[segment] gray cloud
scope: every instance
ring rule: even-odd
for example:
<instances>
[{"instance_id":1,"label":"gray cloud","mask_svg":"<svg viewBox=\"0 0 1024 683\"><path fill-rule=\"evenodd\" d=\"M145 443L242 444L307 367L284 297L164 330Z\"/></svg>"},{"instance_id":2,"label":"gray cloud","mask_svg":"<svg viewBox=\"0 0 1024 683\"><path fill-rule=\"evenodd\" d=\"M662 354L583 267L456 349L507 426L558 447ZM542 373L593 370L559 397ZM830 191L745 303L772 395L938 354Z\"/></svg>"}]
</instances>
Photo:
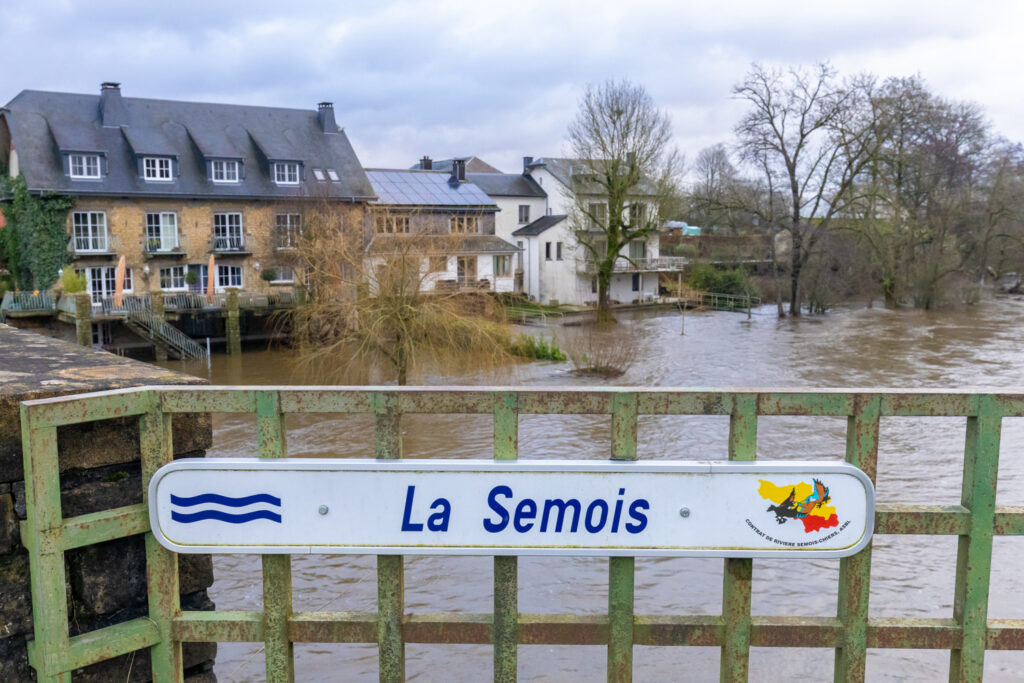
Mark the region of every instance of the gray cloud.
<instances>
[{"instance_id":1,"label":"gray cloud","mask_svg":"<svg viewBox=\"0 0 1024 683\"><path fill-rule=\"evenodd\" d=\"M857 3L663 2L655 0L615 4L527 0L515 3L315 2L292 6L275 2L217 2L186 0L172 4L106 0L86 3L7 0L0 8L0 36L7 58L0 79L0 99L7 100L24 88L94 92L102 80L121 80L126 95L313 108L318 100L331 99L365 165L405 166L423 155L476 154L506 169L518 168L520 156L562 153L565 129L586 84L615 77L643 82L659 105L672 115L679 146L693 156L702 146L731 139L731 127L742 111L729 92L754 60L785 64L830 59L847 74L866 69L884 75L923 74L938 92L950 97L974 99L986 107L998 130L1015 139L1024 138L1024 117L1015 99L1014 28L1024 16L1015 2L999 2L966 9L955 3L873 1Z\"/></svg>"}]
</instances>

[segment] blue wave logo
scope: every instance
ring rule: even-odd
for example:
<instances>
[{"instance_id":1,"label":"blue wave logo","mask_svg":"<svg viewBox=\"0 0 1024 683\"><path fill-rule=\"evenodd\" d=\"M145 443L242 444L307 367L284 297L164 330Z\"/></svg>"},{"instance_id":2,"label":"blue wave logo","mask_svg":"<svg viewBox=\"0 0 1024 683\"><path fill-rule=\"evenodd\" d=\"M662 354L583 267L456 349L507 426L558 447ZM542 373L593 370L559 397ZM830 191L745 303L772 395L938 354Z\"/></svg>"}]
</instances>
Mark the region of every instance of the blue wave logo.
<instances>
[{"instance_id":1,"label":"blue wave logo","mask_svg":"<svg viewBox=\"0 0 1024 683\"><path fill-rule=\"evenodd\" d=\"M207 520L214 520L234 524L241 524L260 519L264 519L281 524L281 498L265 493L260 493L235 498L213 493L205 493L194 496L182 498L171 493L171 519L183 523L192 523ZM256 504L265 504L278 509L276 510L263 508L234 513L215 508L204 507L194 511L190 511L197 506L205 506L214 504L236 509ZM184 508L183 512L173 508Z\"/></svg>"}]
</instances>

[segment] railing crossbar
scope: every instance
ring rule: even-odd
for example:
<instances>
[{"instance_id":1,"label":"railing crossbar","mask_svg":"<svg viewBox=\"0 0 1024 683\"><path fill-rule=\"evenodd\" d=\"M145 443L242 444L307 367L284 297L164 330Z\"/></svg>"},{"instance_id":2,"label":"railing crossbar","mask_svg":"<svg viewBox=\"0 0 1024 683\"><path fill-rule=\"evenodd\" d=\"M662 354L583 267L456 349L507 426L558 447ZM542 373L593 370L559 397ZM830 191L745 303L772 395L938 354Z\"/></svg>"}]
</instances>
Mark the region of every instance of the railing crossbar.
<instances>
[{"instance_id":1,"label":"railing crossbar","mask_svg":"<svg viewBox=\"0 0 1024 683\"><path fill-rule=\"evenodd\" d=\"M472 643L493 645L495 681L517 680L517 649L520 644L606 645L608 680L631 681L636 645L721 647L721 680L742 681L749 676L751 646L835 648L834 681L864 680L868 648L924 648L950 651L950 680L981 680L986 650L1024 650L1024 620L992 620L986 615L993 539L996 535L1024 535L1024 506L995 506L1001 418L1024 413L1024 396L997 392L808 391L491 388L402 388L156 387L24 402L22 412L28 518L21 533L30 554L35 633L30 659L41 681L68 681L70 671L132 648L150 647L154 680L182 680L181 643L206 640L264 642L267 680L293 681L295 642L376 642L382 681L405 679L405 643ZM56 426L133 415L139 416L144 489L156 470L171 459L171 423L175 412L254 412L259 457L287 458L285 419L291 413L339 412L374 416L374 454L381 459L401 458L403 413L487 414L493 422L495 460L518 458L519 417L524 414L602 414L610 417L610 458L629 461L637 459L640 418L644 415L729 415L728 458L735 461L755 460L759 417L767 415L809 415L846 418L846 460L875 479L881 417L958 414L967 420L962 498L959 505L878 504L875 533L954 535L960 537L952 619L871 618L868 609L872 549L841 560L835 617L751 616L753 560L724 559L722 611L717 615L637 615L634 609L635 565L632 558L609 558L608 613L601 615L519 613L516 557L494 557L494 605L492 614L410 614L405 611L403 557L377 557L378 602L376 612L294 612L289 555L263 556L264 609L250 612L181 612L176 557L154 541L138 505L63 520L58 479L45 473L57 470ZM112 627L108 637L68 639L64 551L145 531L149 581L149 618Z\"/></svg>"}]
</instances>

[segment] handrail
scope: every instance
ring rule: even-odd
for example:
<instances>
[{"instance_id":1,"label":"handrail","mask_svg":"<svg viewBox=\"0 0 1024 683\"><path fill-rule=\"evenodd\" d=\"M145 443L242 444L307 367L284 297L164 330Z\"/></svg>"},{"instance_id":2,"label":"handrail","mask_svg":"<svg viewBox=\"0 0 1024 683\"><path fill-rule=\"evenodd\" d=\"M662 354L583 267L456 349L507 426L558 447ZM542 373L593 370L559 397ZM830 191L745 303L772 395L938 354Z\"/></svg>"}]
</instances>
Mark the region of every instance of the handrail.
<instances>
[{"instance_id":1,"label":"handrail","mask_svg":"<svg viewBox=\"0 0 1024 683\"><path fill-rule=\"evenodd\" d=\"M74 256L105 255L115 254L122 251L122 244L119 236L114 234L109 233L98 237L80 237L70 236L67 246L67 251Z\"/></svg>"},{"instance_id":2,"label":"handrail","mask_svg":"<svg viewBox=\"0 0 1024 683\"><path fill-rule=\"evenodd\" d=\"M207 354L206 348L200 345L176 328L146 309L138 308L128 311L125 319L126 325L140 327L155 343L160 343L174 351L183 360L199 358L205 358Z\"/></svg>"},{"instance_id":3,"label":"handrail","mask_svg":"<svg viewBox=\"0 0 1024 683\"><path fill-rule=\"evenodd\" d=\"M6 291L0 304L0 321L2 321L6 312L36 312L57 311L57 305L52 295L48 292Z\"/></svg>"},{"instance_id":4,"label":"handrail","mask_svg":"<svg viewBox=\"0 0 1024 683\"><path fill-rule=\"evenodd\" d=\"M689 263L689 259L682 257L649 257L630 259L620 255L613 265L613 272L636 272L669 271L684 270Z\"/></svg>"},{"instance_id":5,"label":"handrail","mask_svg":"<svg viewBox=\"0 0 1024 683\"><path fill-rule=\"evenodd\" d=\"M519 644L593 645L607 648L608 680L631 680L635 646L719 646L722 680L747 680L752 646L833 649L835 680L863 680L868 648L916 648L948 651L952 680L983 680L986 650L1024 650L1024 619L988 619L994 537L1024 536L1024 507L996 505L1002 419L1024 416L1024 394L1006 390L751 389L721 390L633 387L566 388L562 387L186 387L138 388L27 401L22 406L25 477L31 492L22 534L30 557L35 636L28 659L43 680L59 680L66 672L134 650L149 648L154 680L182 680L181 642L263 641L268 680L290 680L294 642L366 642L378 645L381 680L400 681L404 677L406 643L462 643L493 646L495 680L516 681ZM758 423L762 416L831 417L827 425L845 425L845 461L876 479L881 418L960 417L966 421L962 490L958 505L915 504L904 501L900 490L875 506L875 534L959 537L950 566L956 566L951 616L943 618L880 618L869 615L872 546L839 561L834 613L809 615L798 605L777 616L751 615L752 591L765 589L753 582L751 559L724 559L721 614L635 614L635 568L632 558L612 557L608 565L608 612L600 614L527 614L519 610L518 566L514 558L494 556L494 612L479 614L410 614L403 596L403 557L390 555L377 558L378 601L375 612L293 610L290 556L264 555L262 610L200 612L179 608L178 556L156 543L145 543L150 595L148 615L69 638L64 565L66 551L149 531L148 512L138 504L69 519L61 517L57 428L66 425L138 417L144 492L157 469L173 460L172 421L175 413L249 413L255 450L261 457L288 458L287 417L294 414L364 415L373 420L373 451L378 459L401 458L402 434L424 420L403 422L403 415L482 415L492 424L494 459L515 460L519 455L521 415L602 415L608 452L614 460L636 460L647 416L722 416L727 437L713 450L732 461L754 461L759 455ZM793 580L800 581L799 562L790 562Z\"/></svg>"},{"instance_id":6,"label":"handrail","mask_svg":"<svg viewBox=\"0 0 1024 683\"><path fill-rule=\"evenodd\" d=\"M143 255L147 257L185 255L189 250L189 243L188 236L178 232L175 239L176 245L172 247L165 247L163 239L144 236L141 243Z\"/></svg>"}]
</instances>

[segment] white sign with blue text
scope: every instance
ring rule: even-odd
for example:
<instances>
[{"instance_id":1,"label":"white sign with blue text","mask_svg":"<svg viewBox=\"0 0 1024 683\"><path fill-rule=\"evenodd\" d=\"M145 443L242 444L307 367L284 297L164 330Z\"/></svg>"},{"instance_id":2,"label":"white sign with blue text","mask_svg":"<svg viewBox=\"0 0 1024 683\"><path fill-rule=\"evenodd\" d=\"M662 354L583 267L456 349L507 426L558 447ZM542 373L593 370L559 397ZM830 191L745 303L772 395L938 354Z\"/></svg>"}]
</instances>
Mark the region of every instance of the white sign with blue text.
<instances>
[{"instance_id":1,"label":"white sign with blue text","mask_svg":"<svg viewBox=\"0 0 1024 683\"><path fill-rule=\"evenodd\" d=\"M162 467L150 481L149 496L151 527L159 543L174 551L188 553L310 553L776 557L841 557L855 554L869 542L874 527L874 491L868 476L849 464L814 462L515 461L314 459L231 459L182 459Z\"/></svg>"}]
</instances>

